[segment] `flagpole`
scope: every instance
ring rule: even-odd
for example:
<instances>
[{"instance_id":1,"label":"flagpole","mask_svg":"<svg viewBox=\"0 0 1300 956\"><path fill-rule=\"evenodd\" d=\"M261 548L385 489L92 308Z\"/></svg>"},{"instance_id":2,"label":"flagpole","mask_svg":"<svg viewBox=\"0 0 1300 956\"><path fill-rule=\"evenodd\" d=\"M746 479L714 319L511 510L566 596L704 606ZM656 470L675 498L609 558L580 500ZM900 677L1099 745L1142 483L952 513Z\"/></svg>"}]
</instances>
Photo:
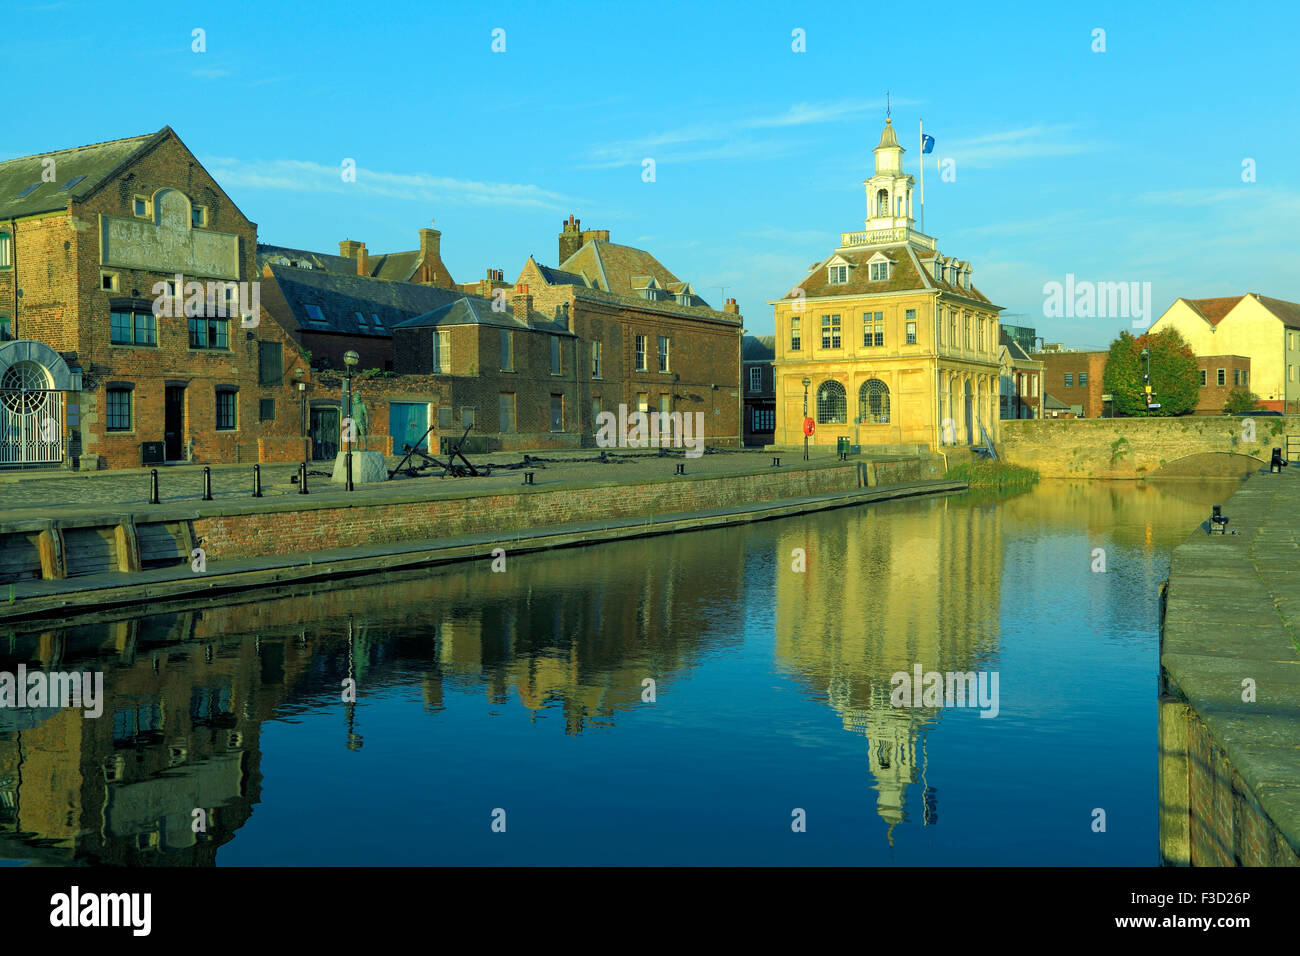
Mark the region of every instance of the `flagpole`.
<instances>
[{"instance_id":1,"label":"flagpole","mask_svg":"<svg viewBox=\"0 0 1300 956\"><path fill-rule=\"evenodd\" d=\"M918 157L920 169L920 208L921 212L920 221L920 232L925 235L924 216L924 206L925 202L924 191L924 143L923 120L919 120L919 150Z\"/></svg>"}]
</instances>

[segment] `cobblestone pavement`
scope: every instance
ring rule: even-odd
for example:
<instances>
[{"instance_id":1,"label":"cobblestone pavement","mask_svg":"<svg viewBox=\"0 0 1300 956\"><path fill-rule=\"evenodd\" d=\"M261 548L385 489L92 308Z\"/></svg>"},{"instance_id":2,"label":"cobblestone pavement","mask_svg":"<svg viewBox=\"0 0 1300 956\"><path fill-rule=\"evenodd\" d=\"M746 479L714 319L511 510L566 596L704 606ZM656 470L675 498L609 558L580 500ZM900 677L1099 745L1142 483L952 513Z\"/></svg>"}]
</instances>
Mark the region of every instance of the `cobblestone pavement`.
<instances>
[{"instance_id":1,"label":"cobblestone pavement","mask_svg":"<svg viewBox=\"0 0 1300 956\"><path fill-rule=\"evenodd\" d=\"M687 475L735 473L770 467L774 454L781 454L782 468L802 467L801 454L755 450L713 453L697 458L649 454L620 456L617 464L574 460L594 458L599 452L586 449L574 452L550 450L537 451L534 456L546 460L533 467L537 487L614 480L641 481L673 477L676 464L684 464ZM0 514L48 509L52 518L67 509L101 506L106 510L149 506L149 469L131 469L93 473L45 472L9 473L0 475ZM523 470L498 470L486 478L440 478L437 471L418 478L402 477L376 485L361 485L350 495L321 474L332 470L332 462L312 462L308 485L311 495L344 495L351 501L427 489L431 496L473 494L517 487L523 483ZM201 503L202 466L180 465L158 468L161 503ZM215 501L251 500L253 471L251 466L212 466L213 497ZM263 495L267 498L298 493L297 485L290 480L297 472L297 465L268 464L261 467ZM522 452L469 456L476 466L521 462ZM812 464L831 462L834 455L814 457ZM396 467L401 458L389 457L389 468Z\"/></svg>"}]
</instances>

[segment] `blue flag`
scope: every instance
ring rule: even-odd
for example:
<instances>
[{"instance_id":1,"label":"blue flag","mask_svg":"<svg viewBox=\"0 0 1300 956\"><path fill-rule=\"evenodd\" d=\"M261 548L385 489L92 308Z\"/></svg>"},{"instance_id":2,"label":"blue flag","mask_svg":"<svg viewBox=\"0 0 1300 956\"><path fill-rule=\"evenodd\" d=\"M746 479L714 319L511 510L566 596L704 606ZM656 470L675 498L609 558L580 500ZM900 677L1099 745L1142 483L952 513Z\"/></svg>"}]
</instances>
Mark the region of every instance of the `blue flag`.
<instances>
[{"instance_id":1,"label":"blue flag","mask_svg":"<svg viewBox=\"0 0 1300 956\"><path fill-rule=\"evenodd\" d=\"M933 151L935 143L934 137L928 134L922 134L923 154L928 154Z\"/></svg>"}]
</instances>

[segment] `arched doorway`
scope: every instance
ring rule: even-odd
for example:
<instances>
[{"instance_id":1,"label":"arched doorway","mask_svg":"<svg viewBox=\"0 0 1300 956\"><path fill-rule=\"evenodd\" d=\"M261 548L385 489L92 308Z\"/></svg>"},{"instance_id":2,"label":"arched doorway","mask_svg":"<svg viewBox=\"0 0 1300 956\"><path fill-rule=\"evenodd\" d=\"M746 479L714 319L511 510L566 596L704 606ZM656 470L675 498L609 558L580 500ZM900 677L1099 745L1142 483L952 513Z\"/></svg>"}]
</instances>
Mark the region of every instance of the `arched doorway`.
<instances>
[{"instance_id":1,"label":"arched doorway","mask_svg":"<svg viewBox=\"0 0 1300 956\"><path fill-rule=\"evenodd\" d=\"M72 375L63 359L49 347L35 341L19 340L0 344L0 466L55 465L62 463L66 453L64 428L65 412L65 392L72 390Z\"/></svg>"}]
</instances>

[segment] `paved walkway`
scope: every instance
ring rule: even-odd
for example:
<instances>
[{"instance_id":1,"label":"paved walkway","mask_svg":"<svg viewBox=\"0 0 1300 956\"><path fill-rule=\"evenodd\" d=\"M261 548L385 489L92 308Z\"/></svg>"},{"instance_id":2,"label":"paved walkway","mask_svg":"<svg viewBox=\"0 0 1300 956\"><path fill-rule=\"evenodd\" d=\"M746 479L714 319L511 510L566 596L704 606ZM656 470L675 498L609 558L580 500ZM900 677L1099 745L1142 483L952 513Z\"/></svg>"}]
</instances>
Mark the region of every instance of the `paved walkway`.
<instances>
[{"instance_id":1,"label":"paved walkway","mask_svg":"<svg viewBox=\"0 0 1300 956\"><path fill-rule=\"evenodd\" d=\"M149 468L95 472L24 472L0 474L0 518L16 518L65 516L81 512L133 510L149 507ZM585 460L598 457L600 450L584 449L575 451L545 450L529 453L544 460L533 466L536 487L578 485L616 481L640 482L673 477L677 464L684 464L687 475L747 473L771 467L774 453L757 450L722 451L688 459L680 454L660 458L656 452L619 454L614 463ZM523 470L498 470L486 478L440 478L436 470L418 478L402 476L376 485L360 485L349 495L327 477L309 473L309 499L342 495L354 501L418 494L434 497L458 497L515 488L523 483ZM158 469L161 504L198 504L202 494L202 465L174 465ZM212 466L213 497L218 502L252 501L252 464ZM298 494L298 486L291 482L298 466L269 464L261 467L263 496L269 499ZM799 454L781 453L781 468L824 467L835 462L835 455L821 455L804 464ZM517 463L523 459L522 451L469 456L474 465ZM315 472L330 472L332 462L315 462L310 469ZM388 457L389 469L400 464L400 457ZM941 469L926 478L942 479Z\"/></svg>"},{"instance_id":2,"label":"paved walkway","mask_svg":"<svg viewBox=\"0 0 1300 956\"><path fill-rule=\"evenodd\" d=\"M1233 535L1196 533L1173 553L1162 634L1161 663L1168 688L1194 710L1252 795L1296 853L1300 856L1300 467L1293 466L1280 475L1256 474L1221 507ZM1258 834L1234 833L1239 808L1228 806L1193 821L1194 827L1207 828L1231 856L1233 839L1258 843ZM1218 774L1217 767L1192 767L1196 778ZM1169 844L1186 854L1187 832ZM1169 785L1186 788L1186 770ZM1163 740L1161 750L1177 754L1177 747ZM1257 697L1242 692L1248 679ZM1187 807L1185 794L1170 802Z\"/></svg>"}]
</instances>

